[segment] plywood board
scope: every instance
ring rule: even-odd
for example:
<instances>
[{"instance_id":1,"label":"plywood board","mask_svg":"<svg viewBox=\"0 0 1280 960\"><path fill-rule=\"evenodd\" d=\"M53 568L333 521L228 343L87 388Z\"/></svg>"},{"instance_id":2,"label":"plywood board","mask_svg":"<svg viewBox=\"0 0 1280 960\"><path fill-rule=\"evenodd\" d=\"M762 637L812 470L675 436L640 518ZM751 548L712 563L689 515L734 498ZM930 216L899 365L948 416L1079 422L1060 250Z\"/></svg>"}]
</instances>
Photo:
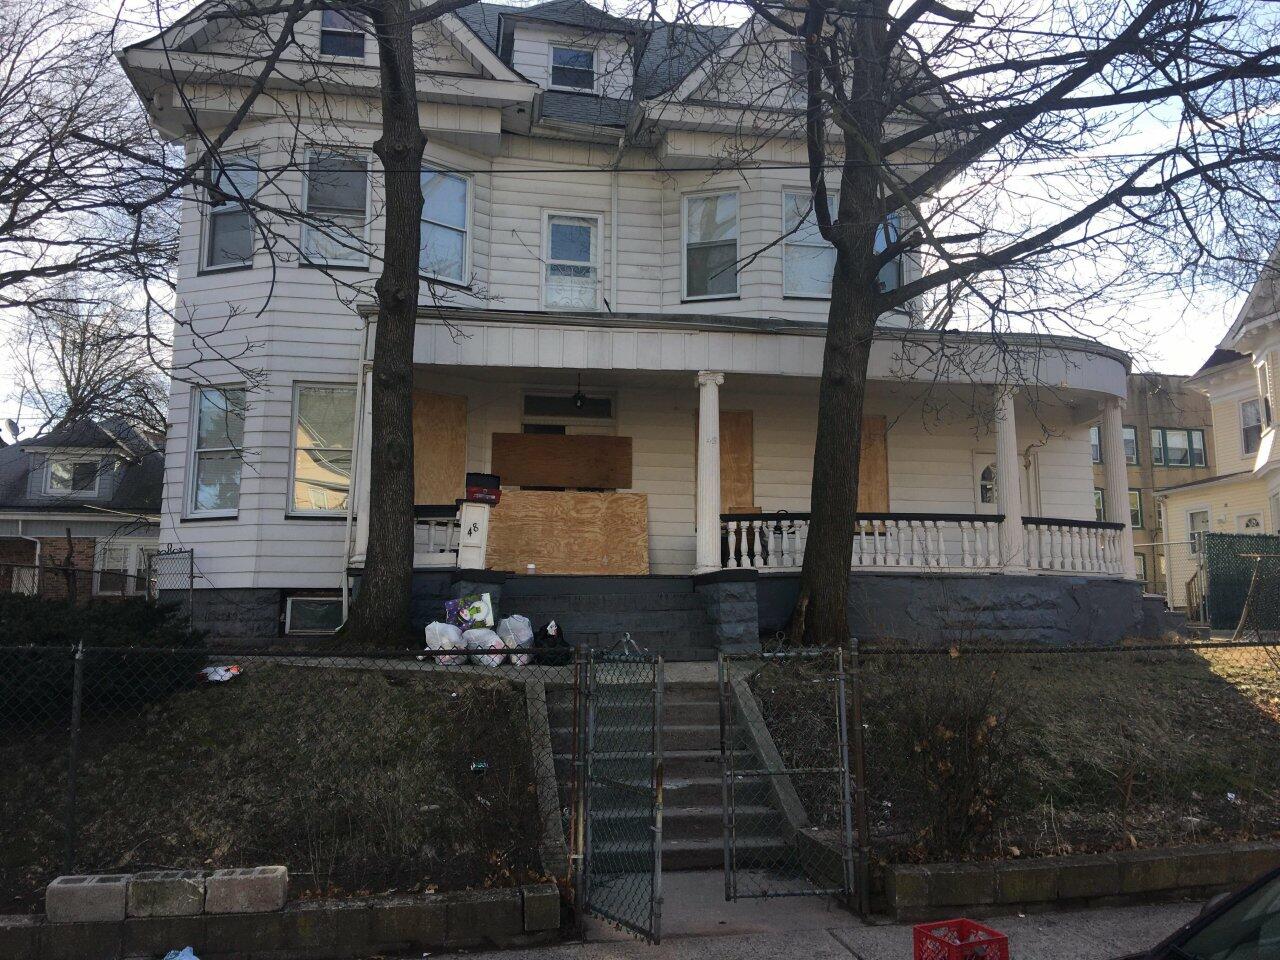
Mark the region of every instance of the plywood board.
<instances>
[{"instance_id":1,"label":"plywood board","mask_svg":"<svg viewBox=\"0 0 1280 960\"><path fill-rule=\"evenodd\" d=\"M648 574L647 495L639 493L522 491L504 490L500 503L491 511L486 564L491 569L525 572L528 563L536 564L538 573L553 574Z\"/></svg>"},{"instance_id":2,"label":"plywood board","mask_svg":"<svg viewBox=\"0 0 1280 960\"><path fill-rule=\"evenodd\" d=\"M612 490L629 488L632 484L632 441L630 437L591 435L563 435L508 433L493 433L492 438L492 472L500 476L503 486L540 487L562 487L572 489Z\"/></svg>"},{"instance_id":3,"label":"plywood board","mask_svg":"<svg viewBox=\"0 0 1280 960\"><path fill-rule=\"evenodd\" d=\"M726 513L756 511L754 491L754 433L753 410L720 410L720 464L721 510ZM697 455L700 451L698 419L695 411L695 471Z\"/></svg>"},{"instance_id":4,"label":"plywood board","mask_svg":"<svg viewBox=\"0 0 1280 960\"><path fill-rule=\"evenodd\" d=\"M467 399L463 396L440 394L415 389L413 393L414 479L414 499L416 504L450 504L464 495L467 451Z\"/></svg>"},{"instance_id":5,"label":"plywood board","mask_svg":"<svg viewBox=\"0 0 1280 960\"><path fill-rule=\"evenodd\" d=\"M861 451L859 465L858 502L857 509L861 512L887 512L889 508L886 420L885 416L869 416L862 419Z\"/></svg>"}]
</instances>

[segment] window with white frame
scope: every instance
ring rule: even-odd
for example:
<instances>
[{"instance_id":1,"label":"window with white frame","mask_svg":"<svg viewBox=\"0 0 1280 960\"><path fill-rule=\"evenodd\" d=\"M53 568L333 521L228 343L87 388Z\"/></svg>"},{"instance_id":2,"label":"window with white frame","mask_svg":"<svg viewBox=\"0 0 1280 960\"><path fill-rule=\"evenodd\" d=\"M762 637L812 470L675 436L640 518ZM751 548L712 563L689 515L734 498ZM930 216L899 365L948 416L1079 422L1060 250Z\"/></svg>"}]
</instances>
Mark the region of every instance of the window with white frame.
<instances>
[{"instance_id":1,"label":"window with white frame","mask_svg":"<svg viewBox=\"0 0 1280 960\"><path fill-rule=\"evenodd\" d=\"M194 397L194 442L192 446L189 512L195 515L234 515L238 507L243 459L245 392L242 388L222 388L205 387L196 389Z\"/></svg>"},{"instance_id":2,"label":"window with white frame","mask_svg":"<svg viewBox=\"0 0 1280 960\"><path fill-rule=\"evenodd\" d=\"M1100 522L1105 521L1106 517L1105 512L1105 491L1101 488L1093 488L1094 499L1095 519Z\"/></svg>"},{"instance_id":3,"label":"window with white frame","mask_svg":"<svg viewBox=\"0 0 1280 960\"><path fill-rule=\"evenodd\" d=\"M424 170L420 176L424 200L422 214L420 245L420 272L427 276L459 283L466 283L469 264L469 179L461 175L441 170Z\"/></svg>"},{"instance_id":4,"label":"window with white frame","mask_svg":"<svg viewBox=\"0 0 1280 960\"><path fill-rule=\"evenodd\" d=\"M543 300L546 307L576 310L593 310L599 307L601 287L600 252L601 217L591 215L547 213L545 217L545 239Z\"/></svg>"},{"instance_id":5,"label":"window with white frame","mask_svg":"<svg viewBox=\"0 0 1280 960\"><path fill-rule=\"evenodd\" d=\"M304 208L308 217L323 222L303 224L302 241L303 254L312 262L339 265L363 265L368 261L365 248L369 183L369 165L366 157L327 150L315 150L308 153L304 187Z\"/></svg>"},{"instance_id":6,"label":"window with white frame","mask_svg":"<svg viewBox=\"0 0 1280 960\"><path fill-rule=\"evenodd\" d=\"M1100 428L1098 425L1090 426L1089 432L1092 463L1097 464L1102 463L1102 455L1100 435Z\"/></svg>"},{"instance_id":7,"label":"window with white frame","mask_svg":"<svg viewBox=\"0 0 1280 960\"><path fill-rule=\"evenodd\" d=\"M104 467L104 462L102 456L85 456L53 455L48 458L44 480L44 493L48 496L82 498L90 498L98 495L100 477Z\"/></svg>"},{"instance_id":8,"label":"window with white frame","mask_svg":"<svg viewBox=\"0 0 1280 960\"><path fill-rule=\"evenodd\" d=\"M873 246L874 251L878 254L884 252L890 244L898 241L900 234L900 222L897 213L891 213L877 230ZM877 278L880 293L898 289L903 283L901 256L896 256L880 269Z\"/></svg>"},{"instance_id":9,"label":"window with white frame","mask_svg":"<svg viewBox=\"0 0 1280 960\"><path fill-rule=\"evenodd\" d=\"M564 46L551 46L550 85L553 89L560 89L580 91L594 91L596 83L595 51L587 48Z\"/></svg>"},{"instance_id":10,"label":"window with white frame","mask_svg":"<svg viewBox=\"0 0 1280 960\"><path fill-rule=\"evenodd\" d=\"M346 511L350 489L355 411L355 387L315 384L299 384L295 386L293 408L293 447L290 512L294 514L329 514Z\"/></svg>"},{"instance_id":11,"label":"window with white frame","mask_svg":"<svg viewBox=\"0 0 1280 960\"><path fill-rule=\"evenodd\" d=\"M205 220L204 251L203 268L209 270L246 266L252 263L254 240L253 217L246 202L255 196L258 190L259 172L256 156L237 155L224 158L210 170L211 186Z\"/></svg>"},{"instance_id":12,"label":"window with white frame","mask_svg":"<svg viewBox=\"0 0 1280 960\"><path fill-rule=\"evenodd\" d=\"M1141 529L1145 526L1144 521L1141 493L1139 489L1130 488L1128 491L1130 515L1130 525L1134 530Z\"/></svg>"},{"instance_id":13,"label":"window with white frame","mask_svg":"<svg viewBox=\"0 0 1280 960\"><path fill-rule=\"evenodd\" d=\"M1158 428L1154 428L1150 430L1151 442L1152 461L1153 465L1164 465L1164 431Z\"/></svg>"},{"instance_id":14,"label":"window with white frame","mask_svg":"<svg viewBox=\"0 0 1280 960\"><path fill-rule=\"evenodd\" d=\"M1263 430L1263 417L1262 404L1260 398L1253 398L1240 402L1241 445L1242 454L1247 455L1256 453L1261 445L1261 437Z\"/></svg>"},{"instance_id":15,"label":"window with white frame","mask_svg":"<svg viewBox=\"0 0 1280 960\"><path fill-rule=\"evenodd\" d=\"M1210 516L1208 509L1188 511L1188 525L1191 542L1191 553L1198 553L1203 535L1209 530Z\"/></svg>"},{"instance_id":16,"label":"window with white frame","mask_svg":"<svg viewBox=\"0 0 1280 960\"><path fill-rule=\"evenodd\" d=\"M785 296L829 298L836 259L836 250L820 233L812 193L807 190L801 191L785 190L783 196L783 288ZM833 218L838 205L838 193L828 192L828 208Z\"/></svg>"},{"instance_id":17,"label":"window with white frame","mask_svg":"<svg viewBox=\"0 0 1280 960\"><path fill-rule=\"evenodd\" d=\"M788 68L788 80L793 87L802 91L807 89L808 62L804 48L792 46L789 51Z\"/></svg>"},{"instance_id":18,"label":"window with white frame","mask_svg":"<svg viewBox=\"0 0 1280 960\"><path fill-rule=\"evenodd\" d=\"M1144 553L1134 553L1136 578L1141 582L1146 583L1148 579L1147 568L1147 559Z\"/></svg>"},{"instance_id":19,"label":"window with white frame","mask_svg":"<svg viewBox=\"0 0 1280 960\"><path fill-rule=\"evenodd\" d=\"M737 192L712 193L684 197L684 299L699 299L735 296L738 292L737 271L739 224L739 198Z\"/></svg>"},{"instance_id":20,"label":"window with white frame","mask_svg":"<svg viewBox=\"0 0 1280 960\"><path fill-rule=\"evenodd\" d=\"M116 595L145 594L148 588L147 577L150 556L156 552L157 548L154 542L143 543L126 540L99 540L95 546L93 593L101 595Z\"/></svg>"},{"instance_id":21,"label":"window with white frame","mask_svg":"<svg viewBox=\"0 0 1280 960\"><path fill-rule=\"evenodd\" d=\"M321 55L330 56L363 59L365 54L365 32L359 20L350 13L333 10L323 10L321 15L320 49Z\"/></svg>"},{"instance_id":22,"label":"window with white frame","mask_svg":"<svg viewBox=\"0 0 1280 960\"><path fill-rule=\"evenodd\" d=\"M1168 428L1153 428L1151 432L1153 464L1171 467L1203 467L1207 465L1204 431L1200 429Z\"/></svg>"},{"instance_id":23,"label":"window with white frame","mask_svg":"<svg viewBox=\"0 0 1280 960\"><path fill-rule=\"evenodd\" d=\"M1132 426L1123 426L1122 431L1123 444L1125 455L1125 462L1129 465L1136 465L1139 463L1138 454L1136 428Z\"/></svg>"}]
</instances>

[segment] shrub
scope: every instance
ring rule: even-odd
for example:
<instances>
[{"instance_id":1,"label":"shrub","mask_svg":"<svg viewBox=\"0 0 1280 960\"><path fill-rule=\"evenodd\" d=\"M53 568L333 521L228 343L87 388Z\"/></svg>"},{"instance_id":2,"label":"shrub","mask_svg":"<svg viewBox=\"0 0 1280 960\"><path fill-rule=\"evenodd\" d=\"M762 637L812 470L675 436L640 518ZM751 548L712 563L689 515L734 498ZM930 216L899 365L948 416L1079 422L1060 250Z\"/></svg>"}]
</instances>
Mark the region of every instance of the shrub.
<instances>
[{"instance_id":1,"label":"shrub","mask_svg":"<svg viewBox=\"0 0 1280 960\"><path fill-rule=\"evenodd\" d=\"M73 648L82 642L87 649L84 661L84 705L86 709L111 709L149 702L191 683L203 660L203 633L192 628L177 606L138 598L97 600L82 604L10 594L0 596L0 718L27 722L60 716L70 701L74 666ZM180 653L158 653L162 650L176 650Z\"/></svg>"}]
</instances>

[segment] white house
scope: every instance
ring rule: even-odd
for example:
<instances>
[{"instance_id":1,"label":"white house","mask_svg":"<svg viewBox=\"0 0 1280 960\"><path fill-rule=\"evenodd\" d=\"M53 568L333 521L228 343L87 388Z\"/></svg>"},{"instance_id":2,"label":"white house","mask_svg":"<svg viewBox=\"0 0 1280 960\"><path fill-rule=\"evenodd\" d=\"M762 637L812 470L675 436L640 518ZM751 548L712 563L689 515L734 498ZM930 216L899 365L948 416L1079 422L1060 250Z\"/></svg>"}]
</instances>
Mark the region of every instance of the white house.
<instances>
[{"instance_id":1,"label":"white house","mask_svg":"<svg viewBox=\"0 0 1280 960\"><path fill-rule=\"evenodd\" d=\"M814 230L791 79L767 63L741 30L684 27L650 32L635 66L636 26L576 0L557 0L526 8L477 3L421 29L420 111L427 134L421 269L449 286L441 302L424 295L415 344L415 453L422 618L457 579L457 505L468 471L501 475L504 497L489 519L483 563L510 598L654 590L693 597L716 583L757 582L758 616L737 638L774 626L802 559L832 251ZM266 99L229 141L229 178L243 195L270 197L335 225L294 229L290 248L263 249L239 203L185 203L177 297L191 325L178 335L175 362L196 365L212 387L174 381L166 461L161 540L192 548L208 617L225 633L268 635L332 623L348 576L363 564L370 434L362 375L372 357L369 299L333 283L335 267L354 287L375 277L366 250L381 243L381 177L370 147L378 134L373 42L332 13L303 22L297 40L330 68L310 101L325 108L283 117L285 95ZM906 313L886 319L872 355L854 575L887 576L935 606L940 592L920 580L947 576L979 627L1050 635L1090 606L1079 591L1097 590L1124 607L1111 632L1142 630L1127 504L1121 413L1130 361L1121 351L1081 339L967 334L916 329ZM238 95L208 65L234 51L235 31L189 20L121 54L125 67L164 135L192 145L192 114L216 127ZM1107 449L1109 523L1095 519L1089 427L1100 422ZM1033 623L1000 617L1000 584L1044 598L1045 614ZM864 629L897 629L886 609L868 614L857 590ZM909 261L887 267L881 282L896 285L919 268ZM699 636L728 637L710 612ZM721 169L749 138L751 161Z\"/></svg>"}]
</instances>

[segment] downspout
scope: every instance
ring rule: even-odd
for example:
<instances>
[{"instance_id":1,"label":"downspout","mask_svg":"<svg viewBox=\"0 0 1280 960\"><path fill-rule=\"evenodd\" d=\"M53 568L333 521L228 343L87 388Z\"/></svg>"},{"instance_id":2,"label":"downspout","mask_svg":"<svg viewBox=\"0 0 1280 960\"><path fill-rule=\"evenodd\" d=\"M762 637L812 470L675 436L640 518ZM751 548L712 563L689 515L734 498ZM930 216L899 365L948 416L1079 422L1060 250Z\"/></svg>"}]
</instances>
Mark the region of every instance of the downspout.
<instances>
[{"instance_id":1,"label":"downspout","mask_svg":"<svg viewBox=\"0 0 1280 960\"><path fill-rule=\"evenodd\" d=\"M356 421L354 425L353 441L352 474L344 527L343 569L341 574L343 623L347 620L350 600L350 584L348 570L351 558L351 539L358 484L364 480L360 469L361 459L359 455L365 418L363 409L368 349L369 322L365 319L358 362L358 378L356 387L355 408Z\"/></svg>"}]
</instances>

